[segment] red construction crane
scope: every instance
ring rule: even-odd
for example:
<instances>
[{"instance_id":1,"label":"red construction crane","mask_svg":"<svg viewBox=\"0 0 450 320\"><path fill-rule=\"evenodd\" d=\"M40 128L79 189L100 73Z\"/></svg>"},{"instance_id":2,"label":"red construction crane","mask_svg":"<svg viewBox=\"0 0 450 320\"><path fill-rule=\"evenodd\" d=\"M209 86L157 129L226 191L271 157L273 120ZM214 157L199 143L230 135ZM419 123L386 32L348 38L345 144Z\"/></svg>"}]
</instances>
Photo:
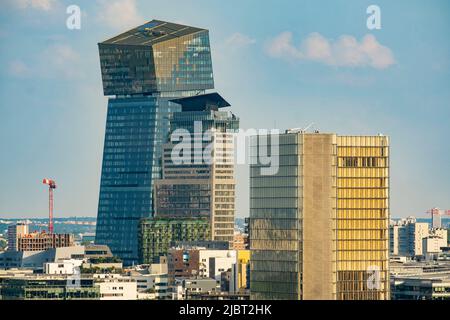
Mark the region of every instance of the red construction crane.
<instances>
[{"instance_id":1,"label":"red construction crane","mask_svg":"<svg viewBox=\"0 0 450 320\"><path fill-rule=\"evenodd\" d=\"M450 210L442 210L438 208L433 208L429 210L426 213L433 215L431 216L436 215L450 215Z\"/></svg>"},{"instance_id":2,"label":"red construction crane","mask_svg":"<svg viewBox=\"0 0 450 320\"><path fill-rule=\"evenodd\" d=\"M48 232L51 234L53 234L53 189L56 189L56 184L54 180L45 178L47 179L43 179L43 184L45 184L49 186L49 215Z\"/></svg>"},{"instance_id":3,"label":"red construction crane","mask_svg":"<svg viewBox=\"0 0 450 320\"><path fill-rule=\"evenodd\" d=\"M432 220L431 224L432 228L440 228L442 227L441 220L441 216L444 215L450 215L450 210L442 210L438 208L433 208L427 211L427 213L432 215L431 216Z\"/></svg>"}]
</instances>

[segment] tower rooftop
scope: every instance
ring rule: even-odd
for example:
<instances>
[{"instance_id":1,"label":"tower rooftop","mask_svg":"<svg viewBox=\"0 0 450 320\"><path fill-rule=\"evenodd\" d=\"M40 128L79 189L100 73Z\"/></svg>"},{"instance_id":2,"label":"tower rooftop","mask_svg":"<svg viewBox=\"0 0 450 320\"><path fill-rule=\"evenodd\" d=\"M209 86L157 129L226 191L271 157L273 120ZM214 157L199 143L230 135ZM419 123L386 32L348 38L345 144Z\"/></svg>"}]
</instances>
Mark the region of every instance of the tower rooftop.
<instances>
[{"instance_id":1,"label":"tower rooftop","mask_svg":"<svg viewBox=\"0 0 450 320\"><path fill-rule=\"evenodd\" d=\"M102 42L100 44L132 45L138 45L151 46L154 44L187 35L196 33L200 31L204 31L207 29L203 29L174 23L157 20L151 20L151 21Z\"/></svg>"}]
</instances>

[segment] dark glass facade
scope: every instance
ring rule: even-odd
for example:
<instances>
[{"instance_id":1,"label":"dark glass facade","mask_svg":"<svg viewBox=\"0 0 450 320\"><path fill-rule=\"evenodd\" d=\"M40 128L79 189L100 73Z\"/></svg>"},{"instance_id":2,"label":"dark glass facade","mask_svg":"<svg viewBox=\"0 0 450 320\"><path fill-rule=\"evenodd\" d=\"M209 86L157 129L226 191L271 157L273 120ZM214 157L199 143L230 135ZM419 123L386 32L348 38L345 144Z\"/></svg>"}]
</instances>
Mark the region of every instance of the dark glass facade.
<instances>
[{"instance_id":1,"label":"dark glass facade","mask_svg":"<svg viewBox=\"0 0 450 320\"><path fill-rule=\"evenodd\" d=\"M300 285L302 263L301 259L302 253L302 244L301 240L302 228L300 207L301 201L298 189L302 187L299 176L300 164L298 135L279 135L279 169L276 175L261 175L261 168L266 166L258 161L258 155L263 153L258 148L264 147L270 150L270 138L261 140L258 136L251 137L250 144L250 152L252 159L250 167L250 230L251 264L250 282L252 299L298 300L301 296Z\"/></svg>"},{"instance_id":2,"label":"dark glass facade","mask_svg":"<svg viewBox=\"0 0 450 320\"><path fill-rule=\"evenodd\" d=\"M156 217L197 218L208 218L211 225L211 240L224 241L232 241L234 232L235 194L234 167L234 133L239 129L239 118L229 111L219 111L219 108L230 106L218 93L211 93L172 101L182 105L182 111L173 113L171 120L171 131L182 130L189 132L191 137L190 157L188 163L175 163L172 158L173 151L178 142L171 142L164 145L163 164L163 179L156 182L155 187L155 213ZM207 148L211 148L212 159L203 157L208 152ZM207 138L204 133L211 129L211 137Z\"/></svg>"},{"instance_id":3,"label":"dark glass facade","mask_svg":"<svg viewBox=\"0 0 450 320\"><path fill-rule=\"evenodd\" d=\"M156 25L149 29L145 25L131 30L123 34L99 44L100 62L105 95L125 95L160 92L193 91L210 89L214 87L208 30L201 29L158 21L152 21Z\"/></svg>"},{"instance_id":4,"label":"dark glass facade","mask_svg":"<svg viewBox=\"0 0 450 320\"><path fill-rule=\"evenodd\" d=\"M205 183L175 184L171 183L165 184L160 183L156 189L156 199L158 199L157 206L157 213L158 217L178 217L182 218L193 217L198 218L203 217L207 218L210 216L211 208L211 183Z\"/></svg>"},{"instance_id":5,"label":"dark glass facade","mask_svg":"<svg viewBox=\"0 0 450 320\"><path fill-rule=\"evenodd\" d=\"M138 227L140 219L151 217L153 213L152 197L154 180L161 178L162 146L168 140L171 112L180 111L181 107L169 100L194 95L214 87L208 34L207 30L154 20L101 43L99 48L104 94L114 96L109 99L106 127L97 222L96 243L108 245L114 254L120 257L126 266L138 262Z\"/></svg>"}]
</instances>

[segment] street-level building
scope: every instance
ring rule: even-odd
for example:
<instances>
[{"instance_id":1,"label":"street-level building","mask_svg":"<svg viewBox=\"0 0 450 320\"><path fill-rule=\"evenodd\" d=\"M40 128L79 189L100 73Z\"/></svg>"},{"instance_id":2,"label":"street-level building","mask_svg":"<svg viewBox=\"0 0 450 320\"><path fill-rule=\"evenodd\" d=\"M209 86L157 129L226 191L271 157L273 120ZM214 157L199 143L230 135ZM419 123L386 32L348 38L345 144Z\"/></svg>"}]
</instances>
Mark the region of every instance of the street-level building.
<instances>
[{"instance_id":1,"label":"street-level building","mask_svg":"<svg viewBox=\"0 0 450 320\"><path fill-rule=\"evenodd\" d=\"M6 251L0 253L0 268L8 269L15 268L25 268L37 270L42 270L45 262L58 262L66 260L75 259L85 259L85 247L81 246L72 246L68 247L53 248L43 251Z\"/></svg>"},{"instance_id":2,"label":"street-level building","mask_svg":"<svg viewBox=\"0 0 450 320\"><path fill-rule=\"evenodd\" d=\"M135 281L136 281L138 293L149 293L153 295L149 299L156 299L160 300L169 299L168 273L165 274L149 274L131 275L130 277Z\"/></svg>"},{"instance_id":3,"label":"street-level building","mask_svg":"<svg viewBox=\"0 0 450 320\"><path fill-rule=\"evenodd\" d=\"M69 260L75 260L79 261L86 260L93 264L99 261L108 262L110 258L114 260L107 246L90 245L88 246L76 246L53 248L42 251L10 251L0 252L0 269L24 268L36 270L45 270L44 263L57 263ZM122 264L116 261L121 266Z\"/></svg>"},{"instance_id":4,"label":"street-level building","mask_svg":"<svg viewBox=\"0 0 450 320\"><path fill-rule=\"evenodd\" d=\"M195 299L195 295L196 296L204 294L209 294L220 293L220 280L213 279L207 278L190 278L181 280L181 284L183 289L183 299Z\"/></svg>"},{"instance_id":5,"label":"street-level building","mask_svg":"<svg viewBox=\"0 0 450 320\"><path fill-rule=\"evenodd\" d=\"M392 276L391 284L392 292L392 300L450 300L450 271L446 272L427 273L412 275L408 275Z\"/></svg>"},{"instance_id":6,"label":"street-level building","mask_svg":"<svg viewBox=\"0 0 450 320\"><path fill-rule=\"evenodd\" d=\"M66 275L53 275L29 274L24 276L4 277L0 277L0 297L4 300L96 300L100 299L100 288L96 286L93 278L84 276L77 278L72 278Z\"/></svg>"},{"instance_id":7,"label":"street-level building","mask_svg":"<svg viewBox=\"0 0 450 320\"><path fill-rule=\"evenodd\" d=\"M150 264L158 260L160 256L167 256L169 250L172 242L182 241L195 241L210 240L210 223L206 218L202 219L194 218L163 218L151 218L142 220L139 227L139 253L140 261L144 264Z\"/></svg>"}]
</instances>

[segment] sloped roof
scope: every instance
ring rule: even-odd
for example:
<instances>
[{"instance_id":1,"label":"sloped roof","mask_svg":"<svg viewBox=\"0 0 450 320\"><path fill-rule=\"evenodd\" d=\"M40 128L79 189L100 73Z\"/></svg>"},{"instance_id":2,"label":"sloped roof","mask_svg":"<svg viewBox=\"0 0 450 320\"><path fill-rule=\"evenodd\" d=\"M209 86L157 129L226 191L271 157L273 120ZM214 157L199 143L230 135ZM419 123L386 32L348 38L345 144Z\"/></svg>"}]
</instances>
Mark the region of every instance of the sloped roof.
<instances>
[{"instance_id":1,"label":"sloped roof","mask_svg":"<svg viewBox=\"0 0 450 320\"><path fill-rule=\"evenodd\" d=\"M100 43L101 44L133 45L141 45L148 46L182 36L207 30L199 28L157 20L151 20L151 21L116 36Z\"/></svg>"}]
</instances>

